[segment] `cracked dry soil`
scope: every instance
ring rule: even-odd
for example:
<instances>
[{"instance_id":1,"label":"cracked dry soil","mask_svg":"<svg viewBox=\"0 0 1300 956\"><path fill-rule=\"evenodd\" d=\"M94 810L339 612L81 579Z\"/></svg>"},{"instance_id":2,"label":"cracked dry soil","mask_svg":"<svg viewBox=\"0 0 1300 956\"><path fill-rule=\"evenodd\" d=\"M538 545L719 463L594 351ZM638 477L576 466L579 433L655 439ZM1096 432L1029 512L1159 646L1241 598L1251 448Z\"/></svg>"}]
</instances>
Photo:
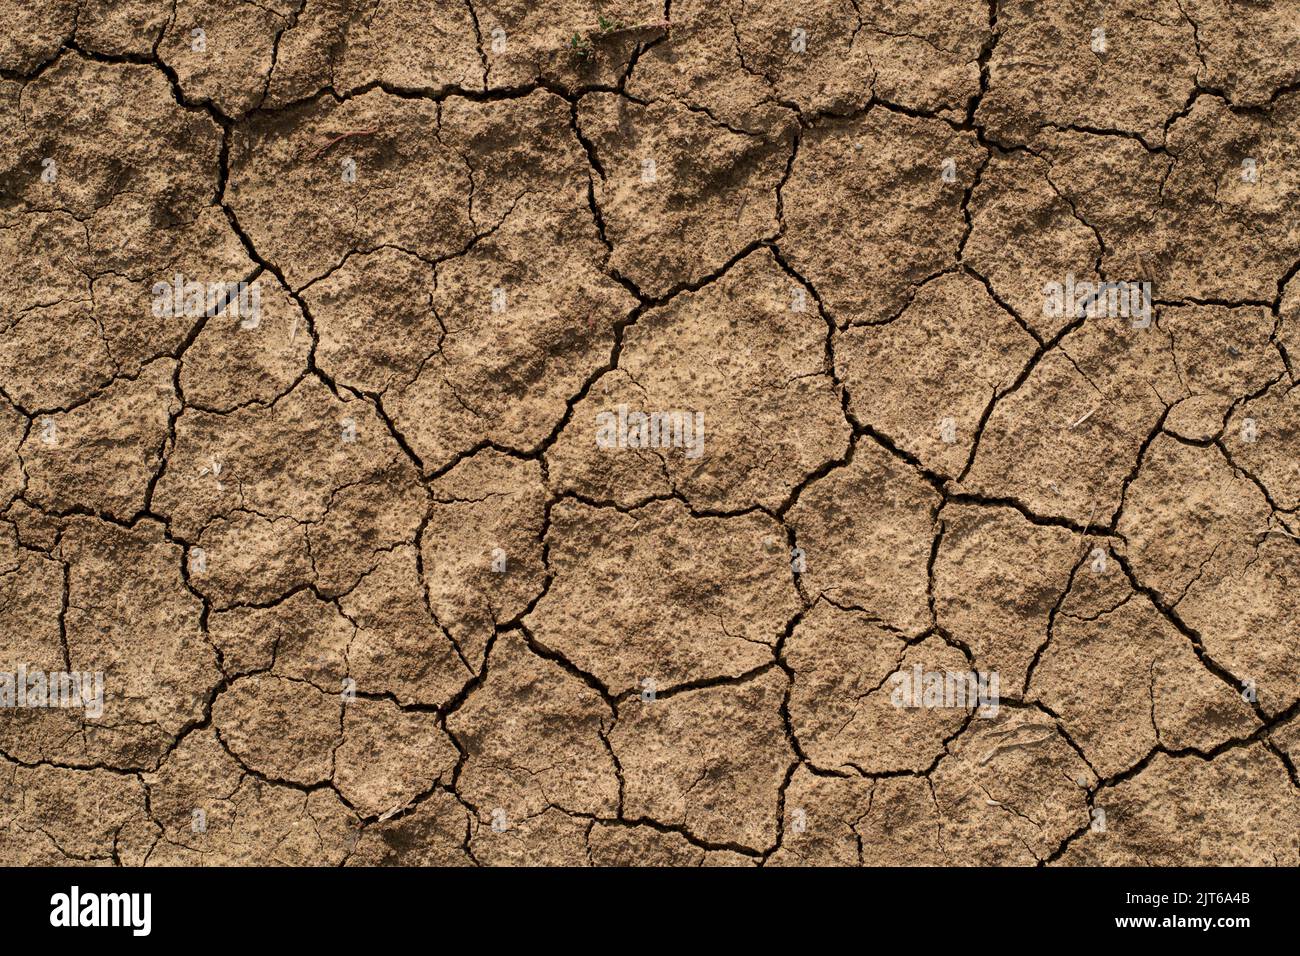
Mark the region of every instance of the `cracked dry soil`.
<instances>
[{"instance_id":1,"label":"cracked dry soil","mask_svg":"<svg viewBox=\"0 0 1300 956\"><path fill-rule=\"evenodd\" d=\"M659 865L1284 864L1300 861L1300 277L1300 10L1284 0L884 0L609 0L378 2L354 0L2 0L0 16L0 672L102 673L102 710L9 704L0 709L0 862L8 864L655 864ZM704 447L602 447L597 422L616 408L699 413ZM920 672L998 674L999 705L896 707L895 676ZM1150 282L1149 319L1044 308L1044 288L1068 281ZM158 295L175 277L256 287L256 321L225 300L159 313Z\"/></svg>"}]
</instances>

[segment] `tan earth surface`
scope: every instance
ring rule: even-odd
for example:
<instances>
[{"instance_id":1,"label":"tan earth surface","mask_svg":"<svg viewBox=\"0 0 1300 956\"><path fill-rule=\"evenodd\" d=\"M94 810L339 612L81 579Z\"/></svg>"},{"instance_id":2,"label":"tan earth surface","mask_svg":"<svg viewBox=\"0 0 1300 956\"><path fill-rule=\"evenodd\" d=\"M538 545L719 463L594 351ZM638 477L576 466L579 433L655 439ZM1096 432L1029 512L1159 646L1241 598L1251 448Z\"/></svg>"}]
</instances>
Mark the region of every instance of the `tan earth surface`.
<instances>
[{"instance_id":1,"label":"tan earth surface","mask_svg":"<svg viewBox=\"0 0 1300 956\"><path fill-rule=\"evenodd\" d=\"M0 699L0 864L1115 865L1300 864L1300 9L1291 0L809 0L543 0L0 0ZM1051 307L1054 285L1125 283L1101 308Z\"/></svg>"}]
</instances>

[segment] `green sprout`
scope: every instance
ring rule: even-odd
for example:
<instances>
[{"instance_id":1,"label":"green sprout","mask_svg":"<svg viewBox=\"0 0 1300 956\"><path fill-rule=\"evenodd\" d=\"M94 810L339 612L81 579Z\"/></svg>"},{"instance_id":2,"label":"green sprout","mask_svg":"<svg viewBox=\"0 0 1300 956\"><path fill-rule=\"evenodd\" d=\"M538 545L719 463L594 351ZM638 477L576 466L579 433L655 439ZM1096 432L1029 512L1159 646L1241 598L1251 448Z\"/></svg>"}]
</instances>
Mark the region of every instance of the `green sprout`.
<instances>
[{"instance_id":1,"label":"green sprout","mask_svg":"<svg viewBox=\"0 0 1300 956\"><path fill-rule=\"evenodd\" d=\"M569 41L570 48L579 58L585 61L591 58L594 52L592 37L603 35L623 30L623 24L617 20L608 18L601 14L597 15L597 28L593 31L589 31L585 34L575 31Z\"/></svg>"},{"instance_id":2,"label":"green sprout","mask_svg":"<svg viewBox=\"0 0 1300 956\"><path fill-rule=\"evenodd\" d=\"M592 54L592 48L590 40L583 36L579 33L575 31L570 40L570 46L580 59L585 60L590 58Z\"/></svg>"}]
</instances>

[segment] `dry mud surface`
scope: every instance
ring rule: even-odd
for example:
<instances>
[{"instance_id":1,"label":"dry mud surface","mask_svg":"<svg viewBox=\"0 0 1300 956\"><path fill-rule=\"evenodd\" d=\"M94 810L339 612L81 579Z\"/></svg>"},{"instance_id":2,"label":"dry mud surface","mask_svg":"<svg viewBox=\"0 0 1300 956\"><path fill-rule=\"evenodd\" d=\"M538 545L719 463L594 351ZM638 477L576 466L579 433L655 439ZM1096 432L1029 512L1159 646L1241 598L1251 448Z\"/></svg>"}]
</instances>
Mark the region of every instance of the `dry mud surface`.
<instances>
[{"instance_id":1,"label":"dry mud surface","mask_svg":"<svg viewBox=\"0 0 1300 956\"><path fill-rule=\"evenodd\" d=\"M21 864L1295 865L1300 859L1300 11L1284 0L676 1L272 0L2 0L0 24L0 673L0 863ZM1106 281L1148 291L1129 310L1049 308L1051 286ZM86 674L80 698L42 707L32 674ZM963 671L998 679L997 697L952 698ZM641 414L680 412L642 443ZM204 289L243 281L246 300Z\"/></svg>"}]
</instances>

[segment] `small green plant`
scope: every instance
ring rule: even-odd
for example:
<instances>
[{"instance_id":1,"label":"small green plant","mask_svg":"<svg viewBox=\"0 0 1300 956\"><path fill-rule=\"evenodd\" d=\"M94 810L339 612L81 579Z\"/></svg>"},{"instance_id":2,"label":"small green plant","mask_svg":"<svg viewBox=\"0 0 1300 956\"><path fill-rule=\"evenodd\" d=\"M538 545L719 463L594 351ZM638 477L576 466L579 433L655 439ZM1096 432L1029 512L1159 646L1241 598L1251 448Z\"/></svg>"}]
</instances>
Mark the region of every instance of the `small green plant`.
<instances>
[{"instance_id":1,"label":"small green plant","mask_svg":"<svg viewBox=\"0 0 1300 956\"><path fill-rule=\"evenodd\" d=\"M570 46L579 59L586 60L592 56L592 46L590 40L575 31L570 40Z\"/></svg>"},{"instance_id":2,"label":"small green plant","mask_svg":"<svg viewBox=\"0 0 1300 956\"><path fill-rule=\"evenodd\" d=\"M597 29L585 34L575 31L569 41L569 46L578 58L585 61L592 57L594 50L591 40L592 35L602 35L618 31L624 28L620 21L608 18L601 14L597 15Z\"/></svg>"}]
</instances>

